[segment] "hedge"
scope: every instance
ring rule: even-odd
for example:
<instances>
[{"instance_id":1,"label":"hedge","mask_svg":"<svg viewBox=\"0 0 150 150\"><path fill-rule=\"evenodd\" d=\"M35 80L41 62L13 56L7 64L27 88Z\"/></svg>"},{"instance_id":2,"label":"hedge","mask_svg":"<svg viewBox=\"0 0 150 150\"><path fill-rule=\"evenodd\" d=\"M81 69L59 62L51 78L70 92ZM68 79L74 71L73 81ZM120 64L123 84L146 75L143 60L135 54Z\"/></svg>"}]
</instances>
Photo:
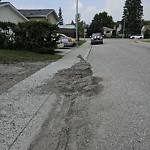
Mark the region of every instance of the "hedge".
<instances>
[{"instance_id":1,"label":"hedge","mask_svg":"<svg viewBox=\"0 0 150 150\"><path fill-rule=\"evenodd\" d=\"M45 21L33 21L29 22L19 23L17 25L9 22L0 22L0 48L7 49L16 49L23 50L32 51L40 53L54 53L54 49L56 46L56 41L57 37L56 36L56 32L58 29L57 25L53 25Z\"/></svg>"}]
</instances>

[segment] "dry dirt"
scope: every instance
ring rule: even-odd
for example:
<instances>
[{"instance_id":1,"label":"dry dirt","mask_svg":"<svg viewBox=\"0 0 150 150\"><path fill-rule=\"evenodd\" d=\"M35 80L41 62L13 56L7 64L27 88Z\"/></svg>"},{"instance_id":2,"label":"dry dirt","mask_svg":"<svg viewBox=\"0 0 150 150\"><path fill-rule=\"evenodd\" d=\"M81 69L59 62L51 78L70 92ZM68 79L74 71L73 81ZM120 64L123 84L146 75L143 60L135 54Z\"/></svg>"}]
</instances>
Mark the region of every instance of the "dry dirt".
<instances>
[{"instance_id":1,"label":"dry dirt","mask_svg":"<svg viewBox=\"0 0 150 150\"><path fill-rule=\"evenodd\" d=\"M103 86L99 82L103 80L101 78L93 77L93 73L91 69L91 65L81 58L81 61L72 66L71 68L60 70L54 75L53 79L48 81L46 85L42 85L38 88L45 90L43 92L49 93L51 92L56 94L56 99L53 105L53 109L49 112L49 115L43 124L40 131L32 142L28 150L91 150L90 142L93 136L92 130L93 126L92 120L89 116L89 108L91 99L96 95L103 90Z\"/></svg>"},{"instance_id":2,"label":"dry dirt","mask_svg":"<svg viewBox=\"0 0 150 150\"><path fill-rule=\"evenodd\" d=\"M47 62L23 62L11 64L0 64L0 94L1 94L7 91L7 89L8 89L19 82L28 77L34 73L52 62L48 61L45 61Z\"/></svg>"}]
</instances>

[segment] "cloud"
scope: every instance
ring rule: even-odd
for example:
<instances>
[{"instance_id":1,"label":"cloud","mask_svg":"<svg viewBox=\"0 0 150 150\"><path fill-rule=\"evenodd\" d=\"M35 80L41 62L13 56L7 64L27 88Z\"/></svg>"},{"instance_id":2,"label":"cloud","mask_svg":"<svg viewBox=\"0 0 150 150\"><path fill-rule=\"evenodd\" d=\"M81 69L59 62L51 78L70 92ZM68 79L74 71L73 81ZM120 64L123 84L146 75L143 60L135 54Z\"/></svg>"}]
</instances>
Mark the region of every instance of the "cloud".
<instances>
[{"instance_id":1,"label":"cloud","mask_svg":"<svg viewBox=\"0 0 150 150\"><path fill-rule=\"evenodd\" d=\"M149 5L150 7L150 2L146 1L148 2L146 2L143 4L144 14L143 18L146 20L150 20L150 13L149 8L150 10Z\"/></svg>"},{"instance_id":2,"label":"cloud","mask_svg":"<svg viewBox=\"0 0 150 150\"><path fill-rule=\"evenodd\" d=\"M13 3L14 6L18 9L39 9L44 8L44 5L40 4L34 5L36 4L30 3L31 4L23 3L25 4L17 3Z\"/></svg>"},{"instance_id":3,"label":"cloud","mask_svg":"<svg viewBox=\"0 0 150 150\"><path fill-rule=\"evenodd\" d=\"M82 1L78 1L78 8L79 10L84 8L83 3L80 2ZM70 8L75 9L76 9L76 1L71 1L71 5L72 7Z\"/></svg>"},{"instance_id":4,"label":"cloud","mask_svg":"<svg viewBox=\"0 0 150 150\"><path fill-rule=\"evenodd\" d=\"M98 9L94 6L87 6L83 11L82 9L83 13L81 13L81 18L84 18L84 20L86 23L90 23L93 18L97 12L98 13L99 13L99 9Z\"/></svg>"},{"instance_id":5,"label":"cloud","mask_svg":"<svg viewBox=\"0 0 150 150\"><path fill-rule=\"evenodd\" d=\"M113 17L114 21L117 21L121 20L123 12L123 8L125 1L123 0L112 0L114 1L110 0L106 0L106 3L104 9L103 7L103 11L105 11L110 15Z\"/></svg>"}]
</instances>

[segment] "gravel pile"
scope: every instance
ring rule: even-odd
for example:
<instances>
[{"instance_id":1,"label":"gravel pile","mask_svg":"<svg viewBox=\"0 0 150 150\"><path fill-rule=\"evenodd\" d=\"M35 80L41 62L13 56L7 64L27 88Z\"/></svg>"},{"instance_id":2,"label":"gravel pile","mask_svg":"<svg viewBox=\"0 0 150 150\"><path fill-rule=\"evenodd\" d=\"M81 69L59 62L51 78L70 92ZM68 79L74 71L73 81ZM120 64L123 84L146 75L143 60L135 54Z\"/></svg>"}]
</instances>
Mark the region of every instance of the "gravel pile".
<instances>
[{"instance_id":1,"label":"gravel pile","mask_svg":"<svg viewBox=\"0 0 150 150\"><path fill-rule=\"evenodd\" d=\"M53 79L51 83L50 84L54 87L52 88L56 90L60 93L66 96L78 95L82 95L83 94L87 96L91 96L96 94L98 89L98 82L97 78L92 76L93 74L92 70L90 69L92 68L90 64L83 59L81 55L79 55L78 58L80 58L80 61L71 67L71 68L60 70L55 74Z\"/></svg>"},{"instance_id":2,"label":"gravel pile","mask_svg":"<svg viewBox=\"0 0 150 150\"><path fill-rule=\"evenodd\" d=\"M89 111L90 102L99 92L103 90L103 86L98 82L103 79L99 78L93 77L93 74L91 65L83 59L81 55L79 55L80 61L71 67L71 68L60 70L55 74L53 78L44 85L40 86L36 91L41 93L38 94L43 94L43 93L47 94L51 92L56 94L56 99L53 105L53 109L50 111L48 116L41 128L41 130L32 142L28 150L40 150L42 149L47 150L52 149L50 150L79 149L86 149L89 147L92 136L93 138L92 131L92 124L89 118Z\"/></svg>"}]
</instances>

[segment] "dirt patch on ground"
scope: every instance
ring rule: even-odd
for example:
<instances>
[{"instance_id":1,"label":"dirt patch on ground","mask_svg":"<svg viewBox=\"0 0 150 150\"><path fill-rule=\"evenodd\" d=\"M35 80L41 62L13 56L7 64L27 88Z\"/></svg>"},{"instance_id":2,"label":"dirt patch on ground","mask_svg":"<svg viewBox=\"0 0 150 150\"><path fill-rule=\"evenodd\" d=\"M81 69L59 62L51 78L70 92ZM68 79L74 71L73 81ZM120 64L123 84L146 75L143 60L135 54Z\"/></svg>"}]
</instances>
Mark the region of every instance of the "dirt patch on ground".
<instances>
[{"instance_id":1,"label":"dirt patch on ground","mask_svg":"<svg viewBox=\"0 0 150 150\"><path fill-rule=\"evenodd\" d=\"M11 87L19 82L33 74L37 71L51 63L51 61L47 61L45 62L23 62L11 64L0 64L0 94L4 93L5 92Z\"/></svg>"},{"instance_id":2,"label":"dirt patch on ground","mask_svg":"<svg viewBox=\"0 0 150 150\"><path fill-rule=\"evenodd\" d=\"M89 117L89 112L88 112L90 104L91 99L96 95L103 90L103 86L99 82L103 80L100 78L93 77L93 73L91 69L91 65L87 62L80 56L79 57L81 60L70 68L66 69L60 70L54 75L53 79L49 81L46 85L39 86L40 92L50 93L51 92L56 94L56 99L54 105L53 103L53 108L50 112L48 117L42 126L41 130L31 144L28 150L42 150L40 149L47 150L85 150L89 147L92 136L93 138L92 127L92 123Z\"/></svg>"}]
</instances>

